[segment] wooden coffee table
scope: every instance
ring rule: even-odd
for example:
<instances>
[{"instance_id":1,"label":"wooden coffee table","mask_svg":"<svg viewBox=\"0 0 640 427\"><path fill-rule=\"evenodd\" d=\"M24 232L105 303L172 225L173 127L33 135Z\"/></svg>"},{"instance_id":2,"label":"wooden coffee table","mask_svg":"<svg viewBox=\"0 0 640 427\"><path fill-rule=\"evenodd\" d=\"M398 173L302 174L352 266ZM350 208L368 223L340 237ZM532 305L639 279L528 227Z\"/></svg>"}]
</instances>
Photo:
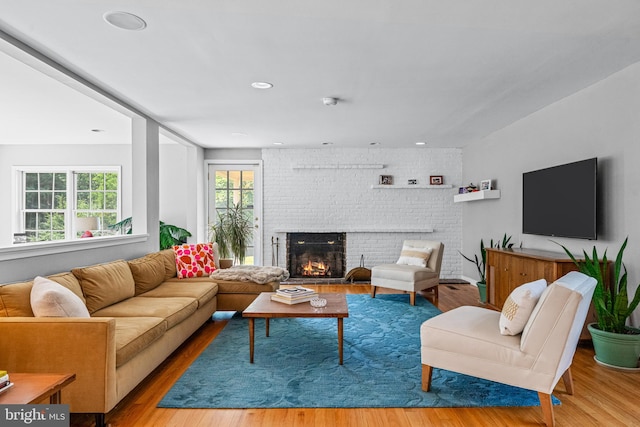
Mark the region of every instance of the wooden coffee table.
<instances>
[{"instance_id":1,"label":"wooden coffee table","mask_svg":"<svg viewBox=\"0 0 640 427\"><path fill-rule=\"evenodd\" d=\"M61 404L61 390L75 380L76 374L58 374L36 373L15 373L9 372L10 381L15 385L1 394L0 395L0 404L32 404L37 403L48 397L51 404Z\"/></svg>"},{"instance_id":2,"label":"wooden coffee table","mask_svg":"<svg viewBox=\"0 0 640 427\"><path fill-rule=\"evenodd\" d=\"M250 363L254 362L254 338L255 318L265 318L266 337L269 337L269 320L272 318L337 318L339 363L341 366L343 363L343 319L348 317L348 307L345 294L339 293L321 293L318 297L327 299L327 305L322 308L314 308L307 302L290 305L283 303L271 301L271 296L275 292L263 292L243 311L242 315L249 318Z\"/></svg>"}]
</instances>

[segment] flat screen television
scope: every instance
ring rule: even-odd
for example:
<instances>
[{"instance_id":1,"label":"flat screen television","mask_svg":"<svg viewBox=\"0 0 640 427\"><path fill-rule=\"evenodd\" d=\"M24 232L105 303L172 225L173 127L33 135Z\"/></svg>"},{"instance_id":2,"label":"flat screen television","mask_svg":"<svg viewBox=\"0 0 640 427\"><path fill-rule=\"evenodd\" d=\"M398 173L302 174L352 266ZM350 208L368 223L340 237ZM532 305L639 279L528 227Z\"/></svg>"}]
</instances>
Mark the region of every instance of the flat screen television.
<instances>
[{"instance_id":1,"label":"flat screen television","mask_svg":"<svg viewBox=\"0 0 640 427\"><path fill-rule=\"evenodd\" d=\"M522 233L528 234L588 239L593 240L597 239L597 157L575 162L523 173L523 200Z\"/></svg>"}]
</instances>

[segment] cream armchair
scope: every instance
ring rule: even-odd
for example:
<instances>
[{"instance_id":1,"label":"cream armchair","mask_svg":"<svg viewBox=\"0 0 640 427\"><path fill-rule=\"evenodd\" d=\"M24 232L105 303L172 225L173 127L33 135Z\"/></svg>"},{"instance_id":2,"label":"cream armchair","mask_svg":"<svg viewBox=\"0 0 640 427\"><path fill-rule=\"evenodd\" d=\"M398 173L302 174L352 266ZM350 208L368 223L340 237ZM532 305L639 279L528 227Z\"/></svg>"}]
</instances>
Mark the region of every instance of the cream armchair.
<instances>
[{"instance_id":1,"label":"cream armchair","mask_svg":"<svg viewBox=\"0 0 640 427\"><path fill-rule=\"evenodd\" d=\"M518 387L537 391L546 425L551 426L555 424L551 395L558 381L562 377L568 394L574 394L570 368L596 283L595 279L578 272L571 272L550 285L542 293L521 333L517 335L502 335L499 326L500 312L478 307L462 306L425 321L421 326L422 389L429 392L431 386L432 368L436 367Z\"/></svg>"},{"instance_id":2,"label":"cream armchair","mask_svg":"<svg viewBox=\"0 0 640 427\"><path fill-rule=\"evenodd\" d=\"M377 287L387 288L404 291L410 293L410 304L415 306L415 298L416 292L427 289L432 289L436 301L438 297L438 290L444 245L440 242L416 240L405 240L403 244L403 248L397 263L373 266L371 276L371 297L375 298Z\"/></svg>"}]
</instances>

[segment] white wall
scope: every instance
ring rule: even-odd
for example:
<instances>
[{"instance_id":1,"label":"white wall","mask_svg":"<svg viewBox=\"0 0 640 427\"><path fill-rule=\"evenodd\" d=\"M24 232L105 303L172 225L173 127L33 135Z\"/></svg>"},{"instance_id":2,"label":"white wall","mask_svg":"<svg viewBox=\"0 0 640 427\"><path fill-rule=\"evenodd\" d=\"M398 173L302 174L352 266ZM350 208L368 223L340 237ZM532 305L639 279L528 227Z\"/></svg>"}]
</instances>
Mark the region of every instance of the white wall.
<instances>
[{"instance_id":1,"label":"white wall","mask_svg":"<svg viewBox=\"0 0 640 427\"><path fill-rule=\"evenodd\" d=\"M0 205L0 246L10 246L13 240L11 204L9 202L13 195L11 186L12 180L12 166L54 166L58 165L83 166L121 166L122 206L124 217L131 216L132 200L131 145L0 145L0 199L7 202Z\"/></svg>"},{"instance_id":2,"label":"white wall","mask_svg":"<svg viewBox=\"0 0 640 427\"><path fill-rule=\"evenodd\" d=\"M106 145L94 146L72 145L64 146L42 145L0 145L0 200L11 200L11 165L114 165L122 167L122 214L124 218L132 215L132 160L131 145ZM188 229L193 233L193 241L198 239L196 228L198 210L197 206L198 198L189 196L192 192L184 190L193 188L202 191L202 185L198 185L198 181L202 181L202 167L188 166L188 160L198 165L203 162L202 149L178 144L160 144L159 151L160 220ZM30 280L36 275L48 275L82 265L86 265L118 259L131 259L153 250L158 242L150 242L143 244L125 244L111 247L5 261L0 262L0 283L22 280ZM10 208L8 204L2 204L0 208L0 233L4 246L11 246L12 238ZM190 150L200 154L188 158L187 154ZM199 174L186 174L185 170L197 170Z\"/></svg>"},{"instance_id":3,"label":"white wall","mask_svg":"<svg viewBox=\"0 0 640 427\"><path fill-rule=\"evenodd\" d=\"M457 149L385 149L377 148L357 149L324 148L320 149L266 149L262 151L264 182L264 261L269 264L272 258L271 237L278 237L280 242L279 265L286 266L286 231L347 231L347 271L359 265L361 253L365 258L365 265L369 268L379 263L396 262L404 239L440 240L445 244L442 277L460 277L461 261L457 254L462 238L460 225L462 208L453 202L454 189L372 189L371 185L378 184L379 175L393 175L395 184L406 184L408 179L418 179L419 184L428 184L430 175L443 175L445 184L460 185L462 172L461 151ZM383 169L365 167L377 164L385 165ZM433 232L423 232L428 228L433 228ZM339 164L334 169L326 166Z\"/></svg>"},{"instance_id":4,"label":"white wall","mask_svg":"<svg viewBox=\"0 0 640 427\"><path fill-rule=\"evenodd\" d=\"M596 84L539 111L484 139L482 143L464 148L464 180L476 182L487 177L495 179L501 192L501 199L467 203L463 207L464 254L479 253L479 240L500 237L504 232L514 236L514 241L526 247L562 252L561 248L546 237L521 234L522 201L521 194L523 172L598 156L600 188L600 213L599 236L597 241L559 238L553 239L579 255L583 249L589 250L595 245L601 253L608 248L608 256L613 259L625 237L630 236L624 259L629 272L629 284L634 287L640 280L640 224L637 220L640 210L640 123L640 64L635 64ZM475 267L465 261L464 274L476 278ZM634 323L639 324L640 316L634 316Z\"/></svg>"}]
</instances>

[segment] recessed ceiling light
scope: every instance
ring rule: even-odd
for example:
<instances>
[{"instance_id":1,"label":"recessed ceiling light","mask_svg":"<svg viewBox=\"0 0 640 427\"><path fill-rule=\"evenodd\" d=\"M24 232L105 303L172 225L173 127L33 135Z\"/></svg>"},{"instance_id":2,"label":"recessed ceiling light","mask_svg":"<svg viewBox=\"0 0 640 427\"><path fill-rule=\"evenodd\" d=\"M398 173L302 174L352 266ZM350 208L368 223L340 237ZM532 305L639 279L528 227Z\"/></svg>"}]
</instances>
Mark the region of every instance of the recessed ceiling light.
<instances>
[{"instance_id":1,"label":"recessed ceiling light","mask_svg":"<svg viewBox=\"0 0 640 427\"><path fill-rule=\"evenodd\" d=\"M144 29L147 25L145 21L141 18L133 14L127 12L117 11L108 12L103 15L104 20L111 25L121 29L133 31L139 31Z\"/></svg>"},{"instance_id":2,"label":"recessed ceiling light","mask_svg":"<svg viewBox=\"0 0 640 427\"><path fill-rule=\"evenodd\" d=\"M273 142L273 145L283 145L283 143L281 142Z\"/></svg>"},{"instance_id":3,"label":"recessed ceiling light","mask_svg":"<svg viewBox=\"0 0 640 427\"><path fill-rule=\"evenodd\" d=\"M426 142L416 142L415 144L419 146L423 146L426 145Z\"/></svg>"},{"instance_id":4,"label":"recessed ceiling light","mask_svg":"<svg viewBox=\"0 0 640 427\"><path fill-rule=\"evenodd\" d=\"M252 87L258 89L269 89L273 87L273 84L267 82L257 81L251 84Z\"/></svg>"}]
</instances>

